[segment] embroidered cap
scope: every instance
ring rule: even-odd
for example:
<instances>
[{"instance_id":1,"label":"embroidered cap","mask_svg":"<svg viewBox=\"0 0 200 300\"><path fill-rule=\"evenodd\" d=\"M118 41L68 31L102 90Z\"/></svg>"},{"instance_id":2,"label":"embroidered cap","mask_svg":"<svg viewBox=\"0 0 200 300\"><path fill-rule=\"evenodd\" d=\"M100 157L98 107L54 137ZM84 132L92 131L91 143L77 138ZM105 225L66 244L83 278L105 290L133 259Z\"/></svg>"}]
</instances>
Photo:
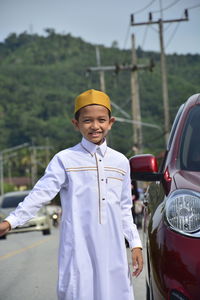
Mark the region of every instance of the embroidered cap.
<instances>
[{"instance_id":1,"label":"embroidered cap","mask_svg":"<svg viewBox=\"0 0 200 300\"><path fill-rule=\"evenodd\" d=\"M85 106L95 104L99 105L104 106L110 111L111 111L111 108L110 99L108 95L101 91L91 89L84 92L78 96L77 97L75 100L75 113L80 109Z\"/></svg>"}]
</instances>

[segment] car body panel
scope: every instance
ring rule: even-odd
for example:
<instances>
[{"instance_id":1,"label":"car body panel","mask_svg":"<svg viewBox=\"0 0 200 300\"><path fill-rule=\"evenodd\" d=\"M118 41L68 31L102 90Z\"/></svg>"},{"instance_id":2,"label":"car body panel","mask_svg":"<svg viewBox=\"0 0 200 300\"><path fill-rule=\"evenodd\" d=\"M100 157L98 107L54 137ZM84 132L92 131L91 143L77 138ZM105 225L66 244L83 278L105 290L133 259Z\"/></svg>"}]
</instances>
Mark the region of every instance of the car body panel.
<instances>
[{"instance_id":1,"label":"car body panel","mask_svg":"<svg viewBox=\"0 0 200 300\"><path fill-rule=\"evenodd\" d=\"M185 188L186 189L191 189L200 192L200 172L188 172L181 170L178 173L177 171L175 175L174 176L174 180L176 184L177 188L177 189L181 189Z\"/></svg>"},{"instance_id":2,"label":"car body panel","mask_svg":"<svg viewBox=\"0 0 200 300\"><path fill-rule=\"evenodd\" d=\"M196 94L189 98L187 102L181 107L175 119L160 169L156 173L156 168L149 169L153 159L151 154L136 156L131 159L131 176L136 180L150 181L145 196L145 203L143 226L146 278L148 288L147 299L162 300L173 300L177 299L188 300L198 300L200 296L200 228L194 232L186 232L170 225L166 215L166 211L173 196L180 195L180 199L184 195L194 195L200 201L200 167L191 166L190 161L192 152L200 143L199 133L200 123L200 94ZM143 158L143 165L141 162Z\"/></svg>"}]
</instances>

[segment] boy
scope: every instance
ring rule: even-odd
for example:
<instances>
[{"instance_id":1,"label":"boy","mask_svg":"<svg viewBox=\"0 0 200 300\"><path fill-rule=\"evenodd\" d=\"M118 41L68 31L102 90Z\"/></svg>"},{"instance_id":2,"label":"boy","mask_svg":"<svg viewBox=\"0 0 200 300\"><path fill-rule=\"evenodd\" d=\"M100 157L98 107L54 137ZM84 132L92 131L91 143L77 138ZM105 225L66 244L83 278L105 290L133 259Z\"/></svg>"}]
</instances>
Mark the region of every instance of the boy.
<instances>
[{"instance_id":1,"label":"boy","mask_svg":"<svg viewBox=\"0 0 200 300\"><path fill-rule=\"evenodd\" d=\"M71 148L59 152L50 162L43 177L38 181L31 192L17 208L0 226L0 234L4 234L8 230L24 223L35 215L38 209L60 192L62 208L62 213L59 254L59 267L58 300L133 300L133 293L128 268L124 236L132 249L132 254L134 270L133 275L138 276L142 270L142 259L141 242L136 227L133 223L131 212L131 190L129 166L128 160L120 153L106 146L105 138L114 123L114 119L111 115L110 99L105 93L94 90L89 90L78 96L75 102L75 117L72 121L74 126L83 135L82 142Z\"/></svg>"}]
</instances>

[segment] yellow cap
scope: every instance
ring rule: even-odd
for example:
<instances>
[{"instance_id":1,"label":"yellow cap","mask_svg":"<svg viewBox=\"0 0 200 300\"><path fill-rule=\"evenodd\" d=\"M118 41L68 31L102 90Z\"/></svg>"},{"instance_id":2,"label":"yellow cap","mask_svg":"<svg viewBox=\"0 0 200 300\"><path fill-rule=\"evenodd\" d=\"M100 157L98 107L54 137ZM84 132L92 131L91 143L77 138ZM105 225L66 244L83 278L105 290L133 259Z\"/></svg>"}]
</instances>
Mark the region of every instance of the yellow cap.
<instances>
[{"instance_id":1,"label":"yellow cap","mask_svg":"<svg viewBox=\"0 0 200 300\"><path fill-rule=\"evenodd\" d=\"M111 111L111 108L110 99L108 95L101 91L100 91L92 89L84 92L78 96L77 97L75 100L75 113L80 109L83 107L90 105L95 104L99 105L104 106L110 111Z\"/></svg>"}]
</instances>

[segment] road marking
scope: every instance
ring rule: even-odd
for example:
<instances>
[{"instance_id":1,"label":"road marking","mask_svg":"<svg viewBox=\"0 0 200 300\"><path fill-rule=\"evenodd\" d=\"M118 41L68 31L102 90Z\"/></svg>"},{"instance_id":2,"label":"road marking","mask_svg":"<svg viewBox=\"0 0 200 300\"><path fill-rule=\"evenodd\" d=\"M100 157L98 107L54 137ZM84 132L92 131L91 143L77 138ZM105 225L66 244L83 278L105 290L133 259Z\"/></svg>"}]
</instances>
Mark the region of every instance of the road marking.
<instances>
[{"instance_id":1,"label":"road marking","mask_svg":"<svg viewBox=\"0 0 200 300\"><path fill-rule=\"evenodd\" d=\"M18 250L7 253L6 255L0 256L0 260L2 260L12 257L16 255L24 252L28 250L36 247L50 240L51 239L53 238L51 237L47 238L45 240L41 240L29 245L29 246L19 249Z\"/></svg>"}]
</instances>

